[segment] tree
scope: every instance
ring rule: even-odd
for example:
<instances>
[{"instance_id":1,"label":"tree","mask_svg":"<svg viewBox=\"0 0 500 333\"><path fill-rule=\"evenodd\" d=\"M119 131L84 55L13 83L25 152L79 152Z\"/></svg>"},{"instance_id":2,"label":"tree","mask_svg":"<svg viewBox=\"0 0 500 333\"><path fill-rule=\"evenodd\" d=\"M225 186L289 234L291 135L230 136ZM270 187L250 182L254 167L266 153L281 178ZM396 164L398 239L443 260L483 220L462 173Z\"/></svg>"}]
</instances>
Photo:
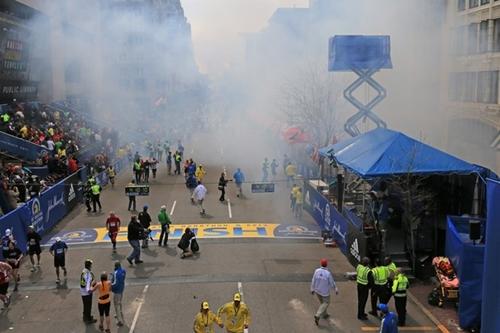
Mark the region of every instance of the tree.
<instances>
[{"instance_id":1,"label":"tree","mask_svg":"<svg viewBox=\"0 0 500 333\"><path fill-rule=\"evenodd\" d=\"M280 107L286 119L287 124L291 126L297 126L301 128L312 135L315 143L320 147L330 144L335 133L337 124L336 119L335 105L340 97L340 93L333 83L333 76L324 68L317 65L310 65L299 71L297 76L286 81L281 87Z\"/></svg>"}]
</instances>

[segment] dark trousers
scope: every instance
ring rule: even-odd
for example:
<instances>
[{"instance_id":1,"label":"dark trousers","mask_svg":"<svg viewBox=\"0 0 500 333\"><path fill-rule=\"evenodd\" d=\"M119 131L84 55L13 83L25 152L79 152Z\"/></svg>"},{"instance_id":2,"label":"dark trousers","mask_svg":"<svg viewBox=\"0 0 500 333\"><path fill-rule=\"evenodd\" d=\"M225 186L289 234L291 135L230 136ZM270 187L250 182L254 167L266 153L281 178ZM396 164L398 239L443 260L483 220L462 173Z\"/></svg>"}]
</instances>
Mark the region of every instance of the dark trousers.
<instances>
[{"instance_id":1,"label":"dark trousers","mask_svg":"<svg viewBox=\"0 0 500 333\"><path fill-rule=\"evenodd\" d=\"M396 296L394 297L395 303L395 305L398 317L398 322L399 326L403 326L405 325L406 317L406 308L407 298L406 296L402 297L398 297Z\"/></svg>"},{"instance_id":2,"label":"dark trousers","mask_svg":"<svg viewBox=\"0 0 500 333\"><path fill-rule=\"evenodd\" d=\"M372 312L375 313L377 312L377 306L379 303L383 304L387 304L387 303L390 298L390 293L386 285L374 285L371 290L371 300Z\"/></svg>"},{"instance_id":3,"label":"dark trousers","mask_svg":"<svg viewBox=\"0 0 500 333\"><path fill-rule=\"evenodd\" d=\"M360 318L365 316L365 308L368 298L369 290L371 289L367 286L369 285L364 285L357 283L358 304L358 308L357 317Z\"/></svg>"},{"instance_id":4,"label":"dark trousers","mask_svg":"<svg viewBox=\"0 0 500 333\"><path fill-rule=\"evenodd\" d=\"M163 240L163 245L167 245L169 233L168 232L168 225L166 224L162 224L161 227L161 233L159 239L159 245L161 246Z\"/></svg>"},{"instance_id":5,"label":"dark trousers","mask_svg":"<svg viewBox=\"0 0 500 333\"><path fill-rule=\"evenodd\" d=\"M93 212L96 212L96 205L98 205L100 211L102 208L100 201L100 195L94 195L93 193L92 198Z\"/></svg>"},{"instance_id":6,"label":"dark trousers","mask_svg":"<svg viewBox=\"0 0 500 333\"><path fill-rule=\"evenodd\" d=\"M90 212L91 210L91 198L87 197L85 199L85 203L87 208L87 212Z\"/></svg>"},{"instance_id":7,"label":"dark trousers","mask_svg":"<svg viewBox=\"0 0 500 333\"><path fill-rule=\"evenodd\" d=\"M174 174L180 175L180 162L178 163L177 161L175 164L175 170Z\"/></svg>"},{"instance_id":8,"label":"dark trousers","mask_svg":"<svg viewBox=\"0 0 500 333\"><path fill-rule=\"evenodd\" d=\"M156 177L157 169L152 169L153 179L157 178Z\"/></svg>"},{"instance_id":9,"label":"dark trousers","mask_svg":"<svg viewBox=\"0 0 500 333\"><path fill-rule=\"evenodd\" d=\"M90 321L92 318L91 312L92 304L92 294L84 296L82 296L83 308L83 320L86 321Z\"/></svg>"},{"instance_id":10,"label":"dark trousers","mask_svg":"<svg viewBox=\"0 0 500 333\"><path fill-rule=\"evenodd\" d=\"M130 211L131 210L135 211L136 209L136 197L134 196L129 196L128 210Z\"/></svg>"},{"instance_id":11,"label":"dark trousers","mask_svg":"<svg viewBox=\"0 0 500 333\"><path fill-rule=\"evenodd\" d=\"M222 190L219 191L221 191L221 195L219 199L221 201L225 201L225 187L222 187Z\"/></svg>"},{"instance_id":12,"label":"dark trousers","mask_svg":"<svg viewBox=\"0 0 500 333\"><path fill-rule=\"evenodd\" d=\"M141 172L136 170L135 173L135 183L138 184L140 183L141 179Z\"/></svg>"}]
</instances>

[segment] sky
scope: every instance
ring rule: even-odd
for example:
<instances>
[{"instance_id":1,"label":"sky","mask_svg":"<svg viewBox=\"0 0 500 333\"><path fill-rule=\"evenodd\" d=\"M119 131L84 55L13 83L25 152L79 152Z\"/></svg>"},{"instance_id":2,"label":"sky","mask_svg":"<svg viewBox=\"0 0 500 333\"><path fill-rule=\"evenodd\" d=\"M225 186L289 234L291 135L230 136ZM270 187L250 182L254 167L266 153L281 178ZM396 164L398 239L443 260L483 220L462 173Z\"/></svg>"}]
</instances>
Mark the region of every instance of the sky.
<instances>
[{"instance_id":1,"label":"sky","mask_svg":"<svg viewBox=\"0 0 500 333\"><path fill-rule=\"evenodd\" d=\"M269 19L277 8L284 7L307 7L310 0L181 0L188 21L191 25L195 56L200 71L210 76L214 76L235 64L243 49L242 33L257 32L265 28Z\"/></svg>"}]
</instances>

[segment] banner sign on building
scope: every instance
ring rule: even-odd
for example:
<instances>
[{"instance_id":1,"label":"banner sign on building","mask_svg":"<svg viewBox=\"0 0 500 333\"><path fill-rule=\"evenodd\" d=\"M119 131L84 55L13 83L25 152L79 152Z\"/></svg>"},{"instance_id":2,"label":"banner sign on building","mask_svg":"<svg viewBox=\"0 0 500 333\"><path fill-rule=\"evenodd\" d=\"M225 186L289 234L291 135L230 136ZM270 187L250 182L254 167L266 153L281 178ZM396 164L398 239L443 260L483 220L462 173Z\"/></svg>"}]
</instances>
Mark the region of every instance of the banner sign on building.
<instances>
[{"instance_id":1,"label":"banner sign on building","mask_svg":"<svg viewBox=\"0 0 500 333\"><path fill-rule=\"evenodd\" d=\"M36 100L38 92L38 82L30 81L18 81L0 80L0 101L12 101L13 99L30 100Z\"/></svg>"}]
</instances>

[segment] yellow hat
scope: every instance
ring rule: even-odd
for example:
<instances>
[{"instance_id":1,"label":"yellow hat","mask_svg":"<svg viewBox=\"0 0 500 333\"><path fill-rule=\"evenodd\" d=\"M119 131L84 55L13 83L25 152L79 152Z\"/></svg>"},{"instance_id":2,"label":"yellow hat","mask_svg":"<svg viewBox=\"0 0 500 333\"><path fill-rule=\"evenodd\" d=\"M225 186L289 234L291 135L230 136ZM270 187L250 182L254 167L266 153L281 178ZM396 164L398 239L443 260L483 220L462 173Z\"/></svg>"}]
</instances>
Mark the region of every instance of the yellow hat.
<instances>
[{"instance_id":1,"label":"yellow hat","mask_svg":"<svg viewBox=\"0 0 500 333\"><path fill-rule=\"evenodd\" d=\"M235 293L233 299L235 301L241 301L241 297L240 293Z\"/></svg>"},{"instance_id":2,"label":"yellow hat","mask_svg":"<svg viewBox=\"0 0 500 333\"><path fill-rule=\"evenodd\" d=\"M205 302L202 302L202 309L207 310L209 309L209 305L207 301L203 301Z\"/></svg>"}]
</instances>

